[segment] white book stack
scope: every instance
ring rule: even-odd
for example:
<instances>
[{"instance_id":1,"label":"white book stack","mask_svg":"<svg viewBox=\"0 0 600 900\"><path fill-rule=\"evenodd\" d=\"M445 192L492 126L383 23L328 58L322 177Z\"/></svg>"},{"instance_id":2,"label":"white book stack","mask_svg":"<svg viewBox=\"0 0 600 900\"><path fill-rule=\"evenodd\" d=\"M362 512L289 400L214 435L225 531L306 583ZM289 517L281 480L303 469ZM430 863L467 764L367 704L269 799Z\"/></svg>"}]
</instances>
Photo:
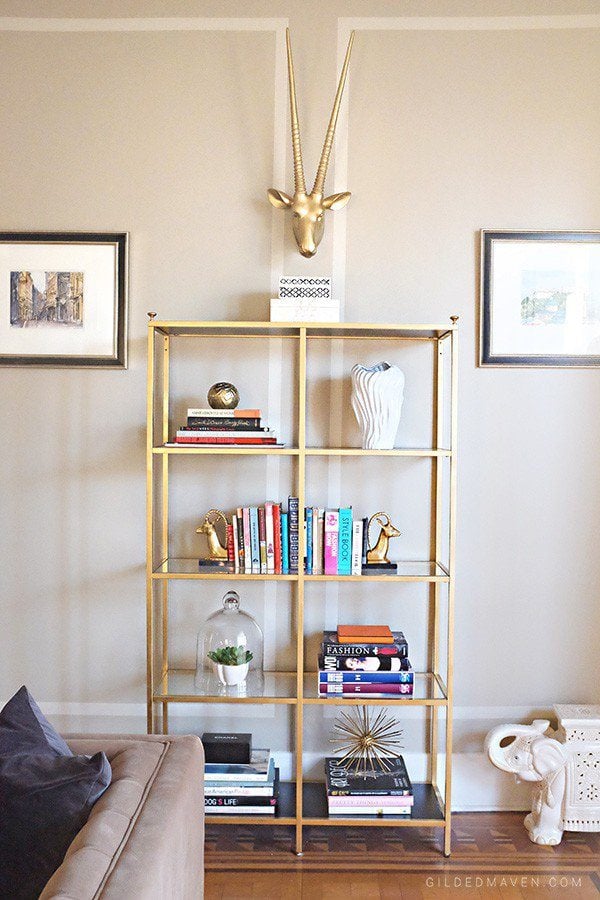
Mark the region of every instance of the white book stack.
<instances>
[{"instance_id":1,"label":"white book stack","mask_svg":"<svg viewBox=\"0 0 600 900\"><path fill-rule=\"evenodd\" d=\"M340 322L340 302L331 298L331 279L326 277L314 277L290 276L280 278L279 285L279 297L270 300L270 318L272 322Z\"/></svg>"}]
</instances>

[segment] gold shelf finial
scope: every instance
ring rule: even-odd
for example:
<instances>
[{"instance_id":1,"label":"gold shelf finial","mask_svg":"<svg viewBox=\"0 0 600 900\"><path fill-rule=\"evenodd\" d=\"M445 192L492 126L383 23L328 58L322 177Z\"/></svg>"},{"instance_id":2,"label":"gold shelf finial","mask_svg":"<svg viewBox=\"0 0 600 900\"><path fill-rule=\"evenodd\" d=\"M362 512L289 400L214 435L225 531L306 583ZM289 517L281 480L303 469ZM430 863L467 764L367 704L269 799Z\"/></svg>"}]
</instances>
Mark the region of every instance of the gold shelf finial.
<instances>
[{"instance_id":1,"label":"gold shelf finial","mask_svg":"<svg viewBox=\"0 0 600 900\"><path fill-rule=\"evenodd\" d=\"M148 312L147 314L151 322L157 315L157 313L155 312Z\"/></svg>"},{"instance_id":2,"label":"gold shelf finial","mask_svg":"<svg viewBox=\"0 0 600 900\"><path fill-rule=\"evenodd\" d=\"M456 315L455 315L450 316L453 326L454 324L455 326L458 321L460 316Z\"/></svg>"}]
</instances>

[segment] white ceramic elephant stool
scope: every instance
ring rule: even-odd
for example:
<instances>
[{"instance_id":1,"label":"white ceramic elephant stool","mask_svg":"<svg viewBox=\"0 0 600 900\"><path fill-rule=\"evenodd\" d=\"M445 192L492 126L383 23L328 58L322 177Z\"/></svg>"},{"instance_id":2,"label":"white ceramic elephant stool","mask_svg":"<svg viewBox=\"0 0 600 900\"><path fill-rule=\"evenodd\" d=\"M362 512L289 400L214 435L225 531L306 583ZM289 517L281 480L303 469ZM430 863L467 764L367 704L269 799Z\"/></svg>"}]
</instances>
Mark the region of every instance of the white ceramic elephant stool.
<instances>
[{"instance_id":1,"label":"white ceramic elephant stool","mask_svg":"<svg viewBox=\"0 0 600 900\"><path fill-rule=\"evenodd\" d=\"M545 845L559 845L564 830L577 831L600 831L600 707L563 705L555 707L560 728L552 733L549 720L534 720L531 725L508 724L496 727L487 735L485 745L490 761L500 769L514 774L517 780L533 782L532 812L523 820L532 842Z\"/></svg>"}]
</instances>

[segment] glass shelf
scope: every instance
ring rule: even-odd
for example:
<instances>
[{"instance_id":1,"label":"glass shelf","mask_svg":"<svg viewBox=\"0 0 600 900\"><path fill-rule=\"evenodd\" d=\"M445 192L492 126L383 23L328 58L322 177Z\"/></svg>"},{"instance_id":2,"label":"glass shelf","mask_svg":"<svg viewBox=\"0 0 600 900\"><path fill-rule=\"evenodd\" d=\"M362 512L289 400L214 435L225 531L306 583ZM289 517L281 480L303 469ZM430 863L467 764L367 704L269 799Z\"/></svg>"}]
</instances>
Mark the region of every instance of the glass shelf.
<instances>
[{"instance_id":1,"label":"glass shelf","mask_svg":"<svg viewBox=\"0 0 600 900\"><path fill-rule=\"evenodd\" d=\"M256 581L298 581L299 575L264 575L235 573L225 567L212 570L208 568L200 569L198 558L174 558L170 557L155 568L152 574L152 579L196 579ZM398 570L392 574L381 573L370 575L304 575L304 581L388 581L423 582L449 582L449 571L439 562L418 560L414 561L397 560Z\"/></svg>"},{"instance_id":2,"label":"glass shelf","mask_svg":"<svg viewBox=\"0 0 600 900\"><path fill-rule=\"evenodd\" d=\"M297 581L298 575L264 575L235 573L225 568L217 568L213 570L200 568L198 557L195 558L169 558L161 563L153 572L152 577L156 579L183 579L188 578L222 580L234 580L283 581Z\"/></svg>"},{"instance_id":3,"label":"glass shelf","mask_svg":"<svg viewBox=\"0 0 600 900\"><path fill-rule=\"evenodd\" d=\"M385 449L364 449L356 447L340 448L318 447L307 447L304 452L308 456L367 456L384 457L388 456L393 457L452 457L452 450L445 448L434 449L432 448L396 448L384 450Z\"/></svg>"},{"instance_id":4,"label":"glass shelf","mask_svg":"<svg viewBox=\"0 0 600 900\"><path fill-rule=\"evenodd\" d=\"M406 581L445 582L449 581L449 573L445 566L438 562L426 560L392 560L398 565L396 572L388 574L382 571L376 574L362 575L304 575L305 581Z\"/></svg>"},{"instance_id":5,"label":"glass shelf","mask_svg":"<svg viewBox=\"0 0 600 900\"><path fill-rule=\"evenodd\" d=\"M367 694L339 694L324 696L319 696L317 692L318 672L309 672L304 674L303 683L303 703L313 705L317 704L385 705L447 706L447 695L440 680L432 673L414 673L413 695L391 694L384 697L371 697Z\"/></svg>"},{"instance_id":6,"label":"glass shelf","mask_svg":"<svg viewBox=\"0 0 600 900\"><path fill-rule=\"evenodd\" d=\"M414 803L411 815L366 816L361 818L356 816L340 815L329 816L325 783L315 782L305 782L303 786L303 811L302 820L305 825L351 825L356 824L378 826L405 826L444 825L443 809L435 789L428 783L413 783Z\"/></svg>"},{"instance_id":7,"label":"glass shelf","mask_svg":"<svg viewBox=\"0 0 600 900\"><path fill-rule=\"evenodd\" d=\"M264 672L262 677L256 673L250 672L244 685L227 687L218 683L215 676L206 675L197 680L194 669L170 669L166 677L157 679L157 685L153 700L158 702L163 701L188 703L199 702L228 703L262 703L267 702L289 704L297 704L296 691L297 677L295 673L283 672Z\"/></svg>"},{"instance_id":8,"label":"glass shelf","mask_svg":"<svg viewBox=\"0 0 600 900\"><path fill-rule=\"evenodd\" d=\"M250 455L283 456L297 456L300 451L296 448L281 448L265 446L252 446L246 445L242 446L210 445L197 446L193 445L169 446L157 446L152 448L152 453L156 455L166 454L171 455L195 455Z\"/></svg>"}]
</instances>

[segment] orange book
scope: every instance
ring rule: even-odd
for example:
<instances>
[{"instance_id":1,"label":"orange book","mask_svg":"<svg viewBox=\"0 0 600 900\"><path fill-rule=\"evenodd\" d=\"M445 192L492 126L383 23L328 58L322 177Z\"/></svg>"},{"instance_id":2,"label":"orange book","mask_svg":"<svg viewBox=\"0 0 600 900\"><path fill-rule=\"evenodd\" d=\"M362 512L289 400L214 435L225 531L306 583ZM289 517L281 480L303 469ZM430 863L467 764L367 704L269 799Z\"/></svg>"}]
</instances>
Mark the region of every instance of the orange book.
<instances>
[{"instance_id":1,"label":"orange book","mask_svg":"<svg viewBox=\"0 0 600 900\"><path fill-rule=\"evenodd\" d=\"M373 625L361 625L357 626L339 625L337 631L338 643L367 643L390 644L394 642L394 638L389 626Z\"/></svg>"}]
</instances>

